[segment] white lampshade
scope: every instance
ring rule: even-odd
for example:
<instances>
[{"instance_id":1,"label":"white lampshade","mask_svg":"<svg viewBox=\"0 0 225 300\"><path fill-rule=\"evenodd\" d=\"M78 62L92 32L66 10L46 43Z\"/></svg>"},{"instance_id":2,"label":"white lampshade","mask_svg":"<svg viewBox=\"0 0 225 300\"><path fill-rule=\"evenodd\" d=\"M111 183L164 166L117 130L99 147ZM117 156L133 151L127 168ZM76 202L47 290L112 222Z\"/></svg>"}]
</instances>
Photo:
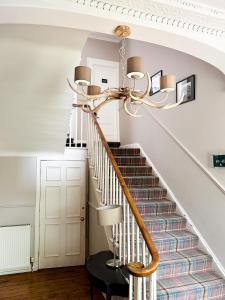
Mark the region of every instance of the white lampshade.
<instances>
[{"instance_id":1,"label":"white lampshade","mask_svg":"<svg viewBox=\"0 0 225 300\"><path fill-rule=\"evenodd\" d=\"M98 221L99 225L104 226L110 226L121 223L122 221L122 206L116 205L111 205L107 206L97 207L98 215Z\"/></svg>"}]
</instances>

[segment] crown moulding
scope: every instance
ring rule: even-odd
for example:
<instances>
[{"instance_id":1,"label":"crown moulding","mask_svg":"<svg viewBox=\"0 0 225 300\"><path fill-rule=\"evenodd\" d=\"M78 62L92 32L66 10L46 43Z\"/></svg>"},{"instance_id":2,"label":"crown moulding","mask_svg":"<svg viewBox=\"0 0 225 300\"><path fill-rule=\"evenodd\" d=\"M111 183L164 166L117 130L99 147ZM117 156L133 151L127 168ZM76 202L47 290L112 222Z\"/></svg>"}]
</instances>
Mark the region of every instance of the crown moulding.
<instances>
[{"instance_id":1,"label":"crown moulding","mask_svg":"<svg viewBox=\"0 0 225 300\"><path fill-rule=\"evenodd\" d=\"M176 28L179 30L184 30L187 32L219 38L225 38L225 11L211 7L206 5L202 5L194 1L182 0L158 0L154 1L144 0L109 0L105 1L101 0L74 0L75 3L84 7L87 7L125 17L126 16L130 18L138 19L145 23L160 26L165 26L169 28Z\"/></svg>"}]
</instances>

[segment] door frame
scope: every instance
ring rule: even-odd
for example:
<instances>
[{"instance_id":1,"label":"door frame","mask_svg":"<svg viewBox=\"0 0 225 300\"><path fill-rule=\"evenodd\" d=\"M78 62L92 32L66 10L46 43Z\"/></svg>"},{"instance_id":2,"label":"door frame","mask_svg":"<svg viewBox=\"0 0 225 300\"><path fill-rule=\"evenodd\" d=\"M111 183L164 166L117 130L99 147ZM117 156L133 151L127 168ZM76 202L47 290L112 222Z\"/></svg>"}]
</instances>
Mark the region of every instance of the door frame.
<instances>
[{"instance_id":1,"label":"door frame","mask_svg":"<svg viewBox=\"0 0 225 300\"><path fill-rule=\"evenodd\" d=\"M118 76L118 88L120 83L119 74L119 63L118 61L114 61L101 59L91 57L87 57L87 66L93 70L93 65L98 64L99 64L103 66L114 68L116 69ZM117 141L120 142L120 128L119 111L119 100L118 103L118 113L116 117L116 121L117 127L116 129ZM92 74L91 76L93 76L93 71ZM91 80L93 79L92 77Z\"/></svg>"},{"instance_id":2,"label":"door frame","mask_svg":"<svg viewBox=\"0 0 225 300\"><path fill-rule=\"evenodd\" d=\"M87 150L85 149L82 150L78 149L68 150L66 149L64 153L65 154L60 155L60 154L45 155L38 157L37 158L37 162L36 167L37 165L36 182L36 195L35 218L35 227L34 248L33 267L33 271L37 271L39 268L39 261L40 239L40 209L41 187L41 165L42 161L82 161L86 162L87 160ZM87 180L87 172L86 163L85 165L85 184L84 182L85 190L85 203L87 203L87 192L88 190L86 186ZM86 242L86 237L85 240Z\"/></svg>"}]
</instances>

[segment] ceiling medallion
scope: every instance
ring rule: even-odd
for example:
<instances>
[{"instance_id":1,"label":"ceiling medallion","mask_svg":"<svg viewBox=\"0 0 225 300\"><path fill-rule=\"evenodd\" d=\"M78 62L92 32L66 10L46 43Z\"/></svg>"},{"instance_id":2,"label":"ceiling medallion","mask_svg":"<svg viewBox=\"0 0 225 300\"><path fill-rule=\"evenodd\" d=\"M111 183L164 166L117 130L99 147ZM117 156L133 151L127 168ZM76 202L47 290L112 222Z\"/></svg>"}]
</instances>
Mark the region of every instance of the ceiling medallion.
<instances>
[{"instance_id":1,"label":"ceiling medallion","mask_svg":"<svg viewBox=\"0 0 225 300\"><path fill-rule=\"evenodd\" d=\"M143 62L141 57L137 56L128 58L126 63L126 39L130 34L130 27L123 25L115 27L114 34L121 38L121 46L119 50L121 70L121 86L117 88L108 88L102 91L100 86L91 85L91 69L85 66L79 66L75 67L74 80L75 85L72 85L68 79L69 85L74 92L83 97L79 101L79 105L73 104L82 108L82 110L88 113L96 113L105 105L113 101L121 101L127 114L134 117L138 117L138 110L142 104L152 108L167 109L175 108L182 103L184 97L185 85L183 87L184 91L180 93L180 99L175 103L168 102L168 95L176 90L176 79L174 75L163 75L160 79L160 93L164 95L159 101L153 101L154 96L150 98L151 80L148 72L144 73ZM142 91L135 88L136 80L147 77L147 86L145 91ZM132 81L132 85L125 85L125 79L127 75L129 82Z\"/></svg>"}]
</instances>

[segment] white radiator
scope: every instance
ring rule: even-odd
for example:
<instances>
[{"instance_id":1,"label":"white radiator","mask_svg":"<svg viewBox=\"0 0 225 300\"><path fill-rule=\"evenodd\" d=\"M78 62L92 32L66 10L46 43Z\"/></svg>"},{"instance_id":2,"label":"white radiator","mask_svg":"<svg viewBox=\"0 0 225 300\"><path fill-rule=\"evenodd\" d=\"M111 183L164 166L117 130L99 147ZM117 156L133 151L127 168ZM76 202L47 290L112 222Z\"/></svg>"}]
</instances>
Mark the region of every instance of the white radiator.
<instances>
[{"instance_id":1,"label":"white radiator","mask_svg":"<svg viewBox=\"0 0 225 300\"><path fill-rule=\"evenodd\" d=\"M0 227L0 275L5 274L24 272L31 270L30 259L30 245L31 225L20 225L18 226L10 226Z\"/></svg>"}]
</instances>

